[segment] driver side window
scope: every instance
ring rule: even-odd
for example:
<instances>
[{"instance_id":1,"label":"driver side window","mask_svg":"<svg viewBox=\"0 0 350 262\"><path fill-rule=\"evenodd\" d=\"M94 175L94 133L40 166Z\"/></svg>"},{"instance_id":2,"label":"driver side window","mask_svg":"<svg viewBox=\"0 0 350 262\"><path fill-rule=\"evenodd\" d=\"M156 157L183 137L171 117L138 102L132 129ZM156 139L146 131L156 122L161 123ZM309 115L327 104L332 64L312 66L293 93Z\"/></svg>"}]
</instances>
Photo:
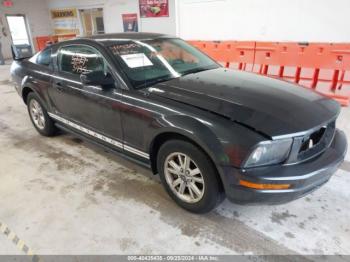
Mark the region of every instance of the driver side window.
<instances>
[{"instance_id":1,"label":"driver side window","mask_svg":"<svg viewBox=\"0 0 350 262\"><path fill-rule=\"evenodd\" d=\"M101 71L106 72L107 67L104 59L98 51L93 48L87 46L81 45L72 45L70 46L66 46L61 48L59 52L58 62L59 66L59 70L65 72L78 75L85 74L91 72Z\"/></svg>"}]
</instances>

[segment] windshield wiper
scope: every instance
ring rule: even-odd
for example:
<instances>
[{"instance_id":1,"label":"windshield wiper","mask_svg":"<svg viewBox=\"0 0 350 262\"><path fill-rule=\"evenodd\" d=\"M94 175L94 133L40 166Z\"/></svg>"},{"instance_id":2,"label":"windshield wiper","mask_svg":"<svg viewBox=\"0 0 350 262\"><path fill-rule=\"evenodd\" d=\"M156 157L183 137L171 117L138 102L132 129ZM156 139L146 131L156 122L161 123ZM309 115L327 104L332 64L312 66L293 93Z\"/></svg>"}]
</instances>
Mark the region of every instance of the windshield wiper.
<instances>
[{"instance_id":1,"label":"windshield wiper","mask_svg":"<svg viewBox=\"0 0 350 262\"><path fill-rule=\"evenodd\" d=\"M168 81L177 78L175 77L161 77L163 78L158 78L153 80L149 80L145 81L146 82L137 86L136 85L136 89L144 88L155 85L156 84L162 82Z\"/></svg>"},{"instance_id":2,"label":"windshield wiper","mask_svg":"<svg viewBox=\"0 0 350 262\"><path fill-rule=\"evenodd\" d=\"M173 76L168 76L166 77L162 77L155 79L151 80L147 80L143 83L136 86L135 88L138 89L144 88L155 85L156 84L162 82L168 81L179 77ZM180 77L187 75L196 73L204 71L211 70L217 68L214 66L208 66L206 67L196 68L186 71L180 75L182 76Z\"/></svg>"},{"instance_id":3,"label":"windshield wiper","mask_svg":"<svg viewBox=\"0 0 350 262\"><path fill-rule=\"evenodd\" d=\"M183 72L181 76L183 76L196 73L212 69L215 69L211 67L203 67L201 68L195 68L184 72L184 74Z\"/></svg>"}]
</instances>

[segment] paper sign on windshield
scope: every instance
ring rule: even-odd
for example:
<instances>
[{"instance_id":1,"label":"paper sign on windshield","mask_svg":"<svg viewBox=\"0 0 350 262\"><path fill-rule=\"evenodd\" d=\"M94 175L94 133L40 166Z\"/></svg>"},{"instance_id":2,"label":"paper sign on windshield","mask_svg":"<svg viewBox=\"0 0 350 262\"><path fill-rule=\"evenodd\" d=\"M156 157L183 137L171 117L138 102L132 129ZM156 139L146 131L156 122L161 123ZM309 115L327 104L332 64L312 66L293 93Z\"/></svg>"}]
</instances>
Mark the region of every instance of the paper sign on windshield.
<instances>
[{"instance_id":1,"label":"paper sign on windshield","mask_svg":"<svg viewBox=\"0 0 350 262\"><path fill-rule=\"evenodd\" d=\"M135 54L121 55L121 57L127 65L128 67L133 68L143 67L148 66L152 66L153 64L144 53L139 53Z\"/></svg>"}]
</instances>

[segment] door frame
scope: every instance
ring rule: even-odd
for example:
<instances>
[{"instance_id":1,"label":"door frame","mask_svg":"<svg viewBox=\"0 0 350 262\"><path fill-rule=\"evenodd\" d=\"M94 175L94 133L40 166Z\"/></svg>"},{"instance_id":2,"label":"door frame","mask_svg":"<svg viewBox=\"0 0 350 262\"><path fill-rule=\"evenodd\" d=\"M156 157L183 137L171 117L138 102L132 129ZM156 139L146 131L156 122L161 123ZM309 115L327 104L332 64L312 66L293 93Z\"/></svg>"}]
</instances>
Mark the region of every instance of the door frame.
<instances>
[{"instance_id":1,"label":"door frame","mask_svg":"<svg viewBox=\"0 0 350 262\"><path fill-rule=\"evenodd\" d=\"M83 36L84 32L84 27L82 19L81 12L79 11L83 10L98 9L102 9L102 15L104 26L105 32L106 34L106 29L105 12L105 7L106 6L97 4L98 5L80 5L75 7L75 8L77 11L78 20L79 24L80 35Z\"/></svg>"},{"instance_id":2,"label":"door frame","mask_svg":"<svg viewBox=\"0 0 350 262\"><path fill-rule=\"evenodd\" d=\"M20 16L24 18L24 21L28 38L29 42L29 44L31 47L33 51L34 54L35 50L35 47L33 41L31 32L29 26L28 20L25 14L13 14L7 13L9 14L5 14L6 21L9 32L10 37L11 41L11 44L14 44L11 32L10 26L8 21L8 17L15 16Z\"/></svg>"}]
</instances>

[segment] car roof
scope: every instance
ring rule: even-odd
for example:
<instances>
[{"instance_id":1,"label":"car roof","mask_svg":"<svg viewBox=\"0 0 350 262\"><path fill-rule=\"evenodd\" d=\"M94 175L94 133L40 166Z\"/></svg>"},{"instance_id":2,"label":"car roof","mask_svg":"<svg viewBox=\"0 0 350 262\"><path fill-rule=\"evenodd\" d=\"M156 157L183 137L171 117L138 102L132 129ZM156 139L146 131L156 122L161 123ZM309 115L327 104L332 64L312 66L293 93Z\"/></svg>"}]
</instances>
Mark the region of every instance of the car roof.
<instances>
[{"instance_id":1,"label":"car roof","mask_svg":"<svg viewBox=\"0 0 350 262\"><path fill-rule=\"evenodd\" d=\"M71 44L82 43L81 41L86 42L91 42L91 41L100 43L101 44L107 46L111 44L111 42L121 40L125 41L126 40L149 40L163 38L173 38L173 36L164 34L155 33L151 33L141 32L143 33L135 32L128 32L126 33L120 33L104 34L89 36L79 37L72 39L66 40L53 44L49 45L48 47L52 48L53 47L58 47Z\"/></svg>"},{"instance_id":2,"label":"car roof","mask_svg":"<svg viewBox=\"0 0 350 262\"><path fill-rule=\"evenodd\" d=\"M123 33L103 34L77 38L78 39L94 40L100 42L109 42L115 40L115 41L122 40L147 40L161 38L166 38L171 37L170 35L155 33L151 33L141 32L143 33L135 32L126 32L128 33Z\"/></svg>"}]
</instances>

